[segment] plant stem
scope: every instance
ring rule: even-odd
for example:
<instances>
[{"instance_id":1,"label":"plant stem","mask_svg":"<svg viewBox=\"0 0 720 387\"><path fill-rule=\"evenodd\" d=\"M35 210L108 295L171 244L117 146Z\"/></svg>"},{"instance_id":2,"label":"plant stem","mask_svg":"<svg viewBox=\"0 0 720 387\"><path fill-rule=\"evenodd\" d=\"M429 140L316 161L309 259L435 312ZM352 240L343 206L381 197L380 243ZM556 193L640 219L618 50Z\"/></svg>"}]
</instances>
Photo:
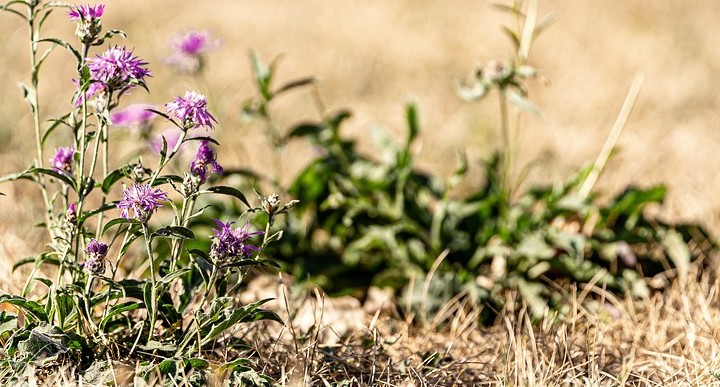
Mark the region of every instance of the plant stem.
<instances>
[{"instance_id":1,"label":"plant stem","mask_svg":"<svg viewBox=\"0 0 720 387\"><path fill-rule=\"evenodd\" d=\"M151 274L150 278L151 288L151 298L152 308L149 309L150 321L148 340L149 343L154 337L154 330L157 314L157 295L156 278L154 261L152 252L151 241L148 225L145 221L142 225L146 248L150 265L150 270Z\"/></svg>"},{"instance_id":2,"label":"plant stem","mask_svg":"<svg viewBox=\"0 0 720 387\"><path fill-rule=\"evenodd\" d=\"M578 193L583 198L587 198L605 166L616 144L635 103L643 83L643 75L637 75L634 80L629 90L622 107L606 141L595 162L592 169L584 181Z\"/></svg>"},{"instance_id":3,"label":"plant stem","mask_svg":"<svg viewBox=\"0 0 720 387\"><path fill-rule=\"evenodd\" d=\"M39 30L35 26L35 9L36 5L30 3L28 7L28 14L27 18L29 30L30 46L31 82L32 92L30 96L31 100L31 106L34 130L36 141L37 167L42 168L44 163L44 159L41 132L40 123L40 113L39 92L38 88L39 84L39 70L37 60L37 54L39 35ZM51 239L55 237L50 226L53 219L52 212L53 208L48 196L47 190L45 184L45 179L43 175L38 174L38 181L45 206L45 221L48 226L47 230Z\"/></svg>"},{"instance_id":4,"label":"plant stem","mask_svg":"<svg viewBox=\"0 0 720 387\"><path fill-rule=\"evenodd\" d=\"M511 130L509 123L508 101L504 90L500 88L499 97L499 102L501 126L501 132L503 144L502 179L502 191L503 207L509 206L509 204L512 192L511 176L512 172L512 147L513 149Z\"/></svg>"}]
</instances>

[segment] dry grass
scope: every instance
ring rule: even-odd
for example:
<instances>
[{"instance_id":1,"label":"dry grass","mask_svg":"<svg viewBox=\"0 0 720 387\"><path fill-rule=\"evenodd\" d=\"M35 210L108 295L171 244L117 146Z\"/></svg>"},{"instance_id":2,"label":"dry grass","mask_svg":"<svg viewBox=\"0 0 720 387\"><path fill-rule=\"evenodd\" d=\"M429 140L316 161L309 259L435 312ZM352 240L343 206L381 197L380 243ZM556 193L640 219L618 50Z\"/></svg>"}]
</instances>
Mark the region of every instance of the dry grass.
<instances>
[{"instance_id":1,"label":"dry grass","mask_svg":"<svg viewBox=\"0 0 720 387\"><path fill-rule=\"evenodd\" d=\"M352 135L363 137L372 127L383 126L396 134L402 132L402 104L410 94L419 103L425 128L420 156L424 167L449 174L448 156L461 143L475 160L488 155L496 142L492 108L465 105L454 96L452 81L464 77L475 63L507 54L507 46L497 27L507 20L490 8L490 1L456 0L448 3L423 0L350 2L310 0L290 6L277 0L251 3L226 0L183 6L167 0L156 0L139 8L138 1L112 0L105 25L125 29L136 52L153 63L152 103L161 103L188 86L210 92L222 126L216 133L224 145L223 166L264 165L265 153L249 151L264 145L259 128L240 122L237 105L252 94L246 52L254 47L267 59L282 52L281 79L317 74L323 80L320 89L330 107L351 107L356 115L347 128ZM592 314L576 303L565 322L530 324L520 305L504 313L493 328L480 328L472 321L473 311L450 303L444 325L412 326L391 311L376 315L364 313L358 305L338 306L336 301L306 295L275 306L292 317L306 316L285 327L255 325L246 335L253 340L259 367L284 385L349 381L354 385L422 386L469 385L720 385L712 372L720 370L720 283L709 273L696 273L688 283L678 283L638 305L605 294L613 313ZM542 3L542 12L556 13L559 21L535 45L532 64L544 69L552 85L532 87L531 95L543 112L543 120L529 119L520 143L522 164L541 157L541 167L534 171L532 181L553 181L596 157L630 82L638 72L645 75L645 87L619 143L621 150L600 180L599 188L610 193L628 184L668 183L671 193L660 215L668 219L700 221L720 236L715 195L720 187L717 127L720 120L715 75L720 67L720 52L716 49L720 3L701 1L612 2L557 0ZM15 172L30 164L29 118L13 82L26 77L22 31L16 21L3 16L0 31L6 39L0 49L0 99L0 133L6 141L0 147L0 173ZM3 185L1 202L14 202L0 213L0 256L5 275L14 259L34 251L42 242L42 232L31 227L40 217L28 185ZM209 29L223 39L223 49L211 55L206 79L178 78L161 65L167 37L186 26ZM48 115L61 112L68 103L70 71L50 70L54 66L69 66L60 54L48 64L43 86ZM315 115L310 98L300 92L276 106L277 119L284 125ZM286 177L308 157L304 147L294 147L285 156ZM23 282L16 277L0 285L4 291L15 291ZM52 32L71 31L63 19L51 26ZM74 384L60 376L47 385ZM136 92L131 99L144 102L147 96Z\"/></svg>"},{"instance_id":2,"label":"dry grass","mask_svg":"<svg viewBox=\"0 0 720 387\"><path fill-rule=\"evenodd\" d=\"M720 380L714 373L720 371L720 329L717 324L720 314L720 285L707 274L699 274L696 265L687 284L674 283L670 289L638 304L628 300L619 300L597 288L586 288L587 292L606 299L609 308L599 313L587 311L580 304L583 291L575 294L569 315L562 322L552 323L548 321L532 324L522 305L509 306L498 318L497 324L488 328L478 327L472 318L473 308L459 307L456 301L449 305L439 324L423 326L411 324L397 316L397 312L386 308L374 314L363 313L359 306L342 299L326 299L316 292L296 293L282 281L263 279L261 288L266 292L275 293L279 302L274 306L290 324L262 323L243 328L235 334L252 344L249 354L254 359L256 368L270 376L281 386L320 385L435 386L703 386L720 385ZM113 375L118 380L132 381L133 365L117 363ZM73 385L72 378L60 374L45 381L43 385ZM218 358L228 355L222 350L218 350ZM221 377L210 382L222 384Z\"/></svg>"}]
</instances>

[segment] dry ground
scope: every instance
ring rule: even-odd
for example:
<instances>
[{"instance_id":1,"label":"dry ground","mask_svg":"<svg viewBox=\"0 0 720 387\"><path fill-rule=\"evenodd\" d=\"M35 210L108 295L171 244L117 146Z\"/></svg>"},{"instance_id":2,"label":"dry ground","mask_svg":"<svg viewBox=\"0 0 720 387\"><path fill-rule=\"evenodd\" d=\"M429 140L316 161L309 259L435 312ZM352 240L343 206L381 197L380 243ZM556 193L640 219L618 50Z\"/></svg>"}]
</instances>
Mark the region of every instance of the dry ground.
<instances>
[{"instance_id":1,"label":"dry ground","mask_svg":"<svg viewBox=\"0 0 720 387\"><path fill-rule=\"evenodd\" d=\"M490 6L491 1L370 0L365 2L308 0L303 2L218 0L201 2L114 0L108 4L105 26L125 29L135 53L151 62L150 96L138 91L128 100L161 104L186 88L196 88L210 95L221 124L216 134L223 146L221 161L224 166L264 165L268 152L252 152L265 144L259 128L240 121L239 104L253 94L247 57L248 50L255 49L267 60L282 53L281 80L314 74L321 78L320 90L329 108L351 107L355 115L346 128L348 134L364 139L375 127L384 127L399 137L403 131L402 106L411 97L421 108L423 127L420 160L425 169L449 174L453 152L461 145L475 162L489 155L497 144L493 102L466 104L455 96L453 84L479 63L510 54L508 43L498 28L509 20ZM534 45L530 63L544 70L550 85L534 84L530 95L543 113L543 119L527 118L520 142L520 164L541 159L530 180L551 183L595 158L635 74L645 75L644 88L620 140L621 153L613 159L597 187L609 194L629 184L648 185L666 182L670 189L666 207L657 210L661 216L678 221L696 221L707 225L716 236L720 234L715 194L720 186L720 177L713 172L720 163L718 94L716 88L720 75L719 23L720 2L668 0L649 2L550 0L541 3L541 14L554 13L558 21ZM467 372L505 380L510 384L548 385L588 377L591 384L614 378L670 384L707 385L718 360L718 283L707 278L705 282L676 285L667 295L650 300L637 313L628 307L619 319L610 321L582 315L559 327L534 329L535 342L523 321L505 323L486 331L471 329L438 337L437 344L413 338L417 328L406 328L401 344L407 345L393 361L427 351L456 351L452 365L467 359ZM14 82L27 79L25 33L16 20L6 14L0 18L0 32L5 38L0 46L0 173L16 172L31 163L30 120ZM0 212L0 230L4 235L0 252L5 270L13 259L37 249L42 233L31 227L40 217L26 185L5 185L0 190L8 195ZM162 64L169 36L189 28L207 29L222 39L222 48L210 55L205 79L178 77ZM42 89L47 115L62 112L69 104L72 67L60 52L46 66ZM309 93L300 92L287 97L274 110L281 125L316 117ZM293 146L284 156L285 177L290 177L309 155L305 146ZM73 27L61 17L49 27L51 33L71 35ZM378 324L378 333L395 335L386 325ZM12 280L1 286L8 292L19 286Z\"/></svg>"}]
</instances>

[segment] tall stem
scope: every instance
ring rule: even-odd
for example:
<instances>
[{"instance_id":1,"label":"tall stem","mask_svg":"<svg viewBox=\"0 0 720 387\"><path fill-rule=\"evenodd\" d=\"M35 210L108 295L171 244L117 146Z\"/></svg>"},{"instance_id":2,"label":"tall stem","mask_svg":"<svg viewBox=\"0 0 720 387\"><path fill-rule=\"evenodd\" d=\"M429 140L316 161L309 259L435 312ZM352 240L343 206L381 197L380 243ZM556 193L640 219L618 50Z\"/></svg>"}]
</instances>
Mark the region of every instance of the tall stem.
<instances>
[{"instance_id":1,"label":"tall stem","mask_svg":"<svg viewBox=\"0 0 720 387\"><path fill-rule=\"evenodd\" d=\"M148 342L152 340L154 336L154 330L157 314L157 296L156 277L154 265L154 261L152 251L150 235L148 226L145 221L142 225L146 248L150 265L150 270L151 274L150 278L151 290L151 298L150 302L154 305L147 306L150 317L150 324L149 329Z\"/></svg>"},{"instance_id":2,"label":"tall stem","mask_svg":"<svg viewBox=\"0 0 720 387\"><path fill-rule=\"evenodd\" d=\"M30 96L32 106L31 106L34 130L36 141L37 167L43 168L44 158L41 133L40 121L39 84L39 71L37 58L37 54L39 35L39 31L36 27L35 22L35 5L30 4L28 8L28 18L27 16L30 44L31 82L32 92ZM53 209L46 189L44 176L39 173L38 180L46 210L44 215L46 224L50 225L53 217L52 212ZM50 238L54 238L51 226L47 228Z\"/></svg>"},{"instance_id":3,"label":"tall stem","mask_svg":"<svg viewBox=\"0 0 720 387\"><path fill-rule=\"evenodd\" d=\"M512 185L511 181L512 171L512 162L513 158L512 151L513 150L511 129L509 123L509 115L508 102L504 90L500 89L499 96L500 115L501 125L501 131L503 143L502 182L503 207L507 207L509 204L512 192Z\"/></svg>"}]
</instances>

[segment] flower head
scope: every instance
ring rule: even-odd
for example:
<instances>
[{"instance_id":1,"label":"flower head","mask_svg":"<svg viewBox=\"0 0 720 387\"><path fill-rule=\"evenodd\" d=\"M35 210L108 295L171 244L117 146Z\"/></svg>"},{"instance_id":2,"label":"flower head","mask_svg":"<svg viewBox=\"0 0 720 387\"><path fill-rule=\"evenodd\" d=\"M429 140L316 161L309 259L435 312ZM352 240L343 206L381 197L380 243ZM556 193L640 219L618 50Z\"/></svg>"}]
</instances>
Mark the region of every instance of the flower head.
<instances>
[{"instance_id":1,"label":"flower head","mask_svg":"<svg viewBox=\"0 0 720 387\"><path fill-rule=\"evenodd\" d=\"M91 239L84 251L90 258L104 258L107 254L108 249L108 245L102 242L100 242L94 239Z\"/></svg>"},{"instance_id":2,"label":"flower head","mask_svg":"<svg viewBox=\"0 0 720 387\"><path fill-rule=\"evenodd\" d=\"M146 223L150 217L160 206L160 202L169 200L167 194L159 189L154 189L148 184L136 184L124 190L122 200L117 205L118 209L122 209L121 216L127 219L129 218L129 210L133 209L134 217L141 222Z\"/></svg>"},{"instance_id":3,"label":"flower head","mask_svg":"<svg viewBox=\"0 0 720 387\"><path fill-rule=\"evenodd\" d=\"M191 56L201 54L201 53L215 49L219 46L219 41L216 39L212 39L210 35L207 31L196 31L190 30L185 35L177 37L173 40L172 45L176 52L182 54Z\"/></svg>"},{"instance_id":4,"label":"flower head","mask_svg":"<svg viewBox=\"0 0 720 387\"><path fill-rule=\"evenodd\" d=\"M134 104L125 108L125 109L114 112L110 115L110 119L113 125L122 127L135 128L146 128L149 121L156 115L148 109L155 109L155 106L144 104Z\"/></svg>"},{"instance_id":5,"label":"flower head","mask_svg":"<svg viewBox=\"0 0 720 387\"><path fill-rule=\"evenodd\" d=\"M73 158L76 150L72 147L63 147L57 148L55 153L53 157L50 161L52 169L57 172L62 172L71 173L73 169Z\"/></svg>"},{"instance_id":6,"label":"flower head","mask_svg":"<svg viewBox=\"0 0 720 387\"><path fill-rule=\"evenodd\" d=\"M194 129L204 127L211 129L213 128L213 122L217 123L216 119L207 111L207 98L203 95L195 91L187 91L183 97L176 97L174 101L166 104L167 113L175 117L181 121L182 125L185 129Z\"/></svg>"},{"instance_id":7,"label":"flower head","mask_svg":"<svg viewBox=\"0 0 720 387\"><path fill-rule=\"evenodd\" d=\"M70 10L68 14L70 21L77 21L76 35L82 43L89 44L93 43L100 33L102 29L101 17L104 11L104 4L97 5L83 5L71 6Z\"/></svg>"},{"instance_id":8,"label":"flower head","mask_svg":"<svg viewBox=\"0 0 720 387\"><path fill-rule=\"evenodd\" d=\"M212 149L208 144L209 140L202 140L195 157L190 164L190 169L191 173L199 178L201 183L205 183L207 178L208 166L212 166L213 173L222 174L224 169L217 163L215 154Z\"/></svg>"},{"instance_id":9,"label":"flower head","mask_svg":"<svg viewBox=\"0 0 720 387\"><path fill-rule=\"evenodd\" d=\"M65 213L65 221L70 224L75 224L76 220L77 222L77 216L76 205L73 201L68 207L68 208Z\"/></svg>"},{"instance_id":10,"label":"flower head","mask_svg":"<svg viewBox=\"0 0 720 387\"><path fill-rule=\"evenodd\" d=\"M245 242L255 235L260 235L264 233L261 231L249 232L249 223L246 223L242 228L232 229L231 227L234 222L224 223L216 219L214 221L219 228L213 230L215 240L211 246L210 255L214 260L222 261L228 258L237 257L249 258L254 251L258 251L260 248Z\"/></svg>"},{"instance_id":11,"label":"flower head","mask_svg":"<svg viewBox=\"0 0 720 387\"><path fill-rule=\"evenodd\" d=\"M68 14L70 21L85 20L83 21L91 22L97 19L100 19L103 14L105 5L104 4L92 5L79 5L71 7Z\"/></svg>"},{"instance_id":12,"label":"flower head","mask_svg":"<svg viewBox=\"0 0 720 387\"><path fill-rule=\"evenodd\" d=\"M84 251L87 256L87 258L83 265L83 270L89 274L96 275L101 275L105 270L105 260L108 250L108 245L91 238L91 240Z\"/></svg>"},{"instance_id":13,"label":"flower head","mask_svg":"<svg viewBox=\"0 0 720 387\"><path fill-rule=\"evenodd\" d=\"M113 90L117 90L134 87L138 84L143 83L146 76L150 76L150 71L144 68L148 64L132 54L132 51L128 51L125 47L114 46L94 58L87 58L91 79L95 81L101 81L109 88Z\"/></svg>"},{"instance_id":14,"label":"flower head","mask_svg":"<svg viewBox=\"0 0 720 387\"><path fill-rule=\"evenodd\" d=\"M196 73L202 70L204 63L202 53L216 49L219 45L219 40L213 39L209 33L205 31L194 31L190 30L184 35L173 38L171 43L174 53L166 58L166 63L181 71Z\"/></svg>"}]
</instances>

